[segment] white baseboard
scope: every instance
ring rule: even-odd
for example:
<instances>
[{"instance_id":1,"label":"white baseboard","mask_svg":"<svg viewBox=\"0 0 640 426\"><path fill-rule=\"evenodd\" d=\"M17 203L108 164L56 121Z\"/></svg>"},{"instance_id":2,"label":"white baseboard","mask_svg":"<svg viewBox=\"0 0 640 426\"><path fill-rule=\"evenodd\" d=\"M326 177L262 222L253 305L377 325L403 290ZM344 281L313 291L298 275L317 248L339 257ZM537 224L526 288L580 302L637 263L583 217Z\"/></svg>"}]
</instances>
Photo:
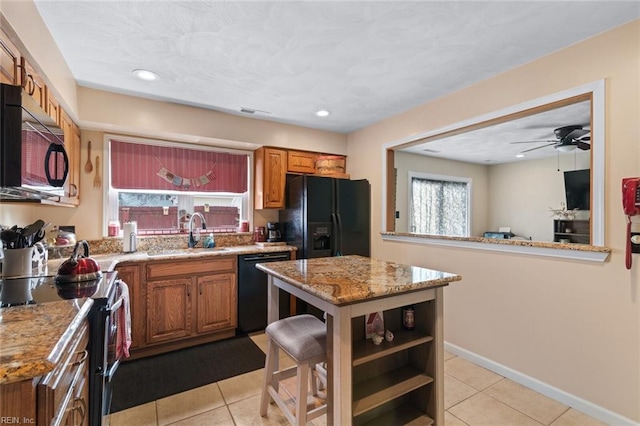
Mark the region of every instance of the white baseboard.
<instances>
[{"instance_id":1,"label":"white baseboard","mask_svg":"<svg viewBox=\"0 0 640 426\"><path fill-rule=\"evenodd\" d=\"M531 389L610 425L619 426L640 426L640 423L634 421L593 403L559 389L541 381L481 356L455 345L445 342L444 349L449 352L461 357Z\"/></svg>"}]
</instances>

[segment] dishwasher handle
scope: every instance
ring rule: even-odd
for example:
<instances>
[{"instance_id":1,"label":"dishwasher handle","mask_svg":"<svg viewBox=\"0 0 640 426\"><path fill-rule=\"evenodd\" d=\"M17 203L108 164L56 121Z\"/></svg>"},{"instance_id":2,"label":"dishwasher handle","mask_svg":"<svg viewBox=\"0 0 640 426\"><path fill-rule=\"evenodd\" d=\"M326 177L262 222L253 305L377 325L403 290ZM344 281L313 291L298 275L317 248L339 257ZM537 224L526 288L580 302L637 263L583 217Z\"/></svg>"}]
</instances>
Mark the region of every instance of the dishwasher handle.
<instances>
[{"instance_id":1,"label":"dishwasher handle","mask_svg":"<svg viewBox=\"0 0 640 426\"><path fill-rule=\"evenodd\" d=\"M241 260L246 261L263 261L284 260L289 260L289 255L287 254L281 254L279 255L267 255L250 257L246 257Z\"/></svg>"}]
</instances>

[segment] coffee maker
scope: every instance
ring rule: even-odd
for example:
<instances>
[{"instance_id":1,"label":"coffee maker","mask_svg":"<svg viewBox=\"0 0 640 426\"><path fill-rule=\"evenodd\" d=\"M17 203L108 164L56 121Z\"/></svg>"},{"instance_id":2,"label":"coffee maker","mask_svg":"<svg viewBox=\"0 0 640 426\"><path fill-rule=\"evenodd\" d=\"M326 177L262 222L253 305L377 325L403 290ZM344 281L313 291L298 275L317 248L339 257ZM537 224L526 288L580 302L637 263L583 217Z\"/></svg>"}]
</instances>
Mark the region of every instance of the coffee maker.
<instances>
[{"instance_id":1,"label":"coffee maker","mask_svg":"<svg viewBox=\"0 0 640 426\"><path fill-rule=\"evenodd\" d=\"M267 225L267 242L278 242L282 241L282 237L280 229L280 224L276 222L268 222Z\"/></svg>"}]
</instances>

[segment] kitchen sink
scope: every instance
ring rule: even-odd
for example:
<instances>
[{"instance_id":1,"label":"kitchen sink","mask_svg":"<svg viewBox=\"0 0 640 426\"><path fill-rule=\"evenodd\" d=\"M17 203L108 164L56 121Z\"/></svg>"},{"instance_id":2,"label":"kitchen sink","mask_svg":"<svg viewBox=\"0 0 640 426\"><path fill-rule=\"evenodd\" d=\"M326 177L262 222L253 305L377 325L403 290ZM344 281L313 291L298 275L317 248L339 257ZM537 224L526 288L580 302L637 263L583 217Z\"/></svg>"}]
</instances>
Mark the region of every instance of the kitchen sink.
<instances>
[{"instance_id":1,"label":"kitchen sink","mask_svg":"<svg viewBox=\"0 0 640 426\"><path fill-rule=\"evenodd\" d=\"M171 249L154 249L147 251L147 255L151 257L156 256L179 255L199 254L200 253L214 252L225 251L230 250L226 247L205 248L199 247L201 248L193 248Z\"/></svg>"}]
</instances>

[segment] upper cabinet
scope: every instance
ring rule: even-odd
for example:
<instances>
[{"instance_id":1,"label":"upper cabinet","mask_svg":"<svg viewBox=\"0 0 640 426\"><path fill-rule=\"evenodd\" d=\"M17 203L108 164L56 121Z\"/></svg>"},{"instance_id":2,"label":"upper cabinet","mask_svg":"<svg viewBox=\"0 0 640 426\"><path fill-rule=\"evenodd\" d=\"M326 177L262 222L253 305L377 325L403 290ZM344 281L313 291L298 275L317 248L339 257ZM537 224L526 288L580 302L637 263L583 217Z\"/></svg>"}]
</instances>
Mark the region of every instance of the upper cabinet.
<instances>
[{"instance_id":1,"label":"upper cabinet","mask_svg":"<svg viewBox=\"0 0 640 426\"><path fill-rule=\"evenodd\" d=\"M264 209L268 208L283 209L285 206L285 183L287 168L287 151L280 149L262 147L255 151L254 162L255 160L255 196L254 207L257 209Z\"/></svg>"},{"instance_id":2,"label":"upper cabinet","mask_svg":"<svg viewBox=\"0 0 640 426\"><path fill-rule=\"evenodd\" d=\"M65 187L65 196L60 201L65 204L79 205L79 189L81 164L80 151L80 129L71 119L64 110L59 109L60 119L60 125L63 131L65 148L69 159L69 171Z\"/></svg>"},{"instance_id":3,"label":"upper cabinet","mask_svg":"<svg viewBox=\"0 0 640 426\"><path fill-rule=\"evenodd\" d=\"M45 83L43 79L35 70L24 57L21 57L20 75L21 74L20 84L31 97L35 100L36 104L41 107L43 111L48 111L47 107L46 90Z\"/></svg>"},{"instance_id":4,"label":"upper cabinet","mask_svg":"<svg viewBox=\"0 0 640 426\"><path fill-rule=\"evenodd\" d=\"M289 150L287 153L287 171L290 173L297 173L314 174L316 171L315 164L316 158L319 154L311 152L293 151Z\"/></svg>"},{"instance_id":5,"label":"upper cabinet","mask_svg":"<svg viewBox=\"0 0 640 426\"><path fill-rule=\"evenodd\" d=\"M20 65L20 55L16 47L9 39L4 32L0 30L0 82L7 84L16 85L20 84L20 77L19 73Z\"/></svg>"},{"instance_id":6,"label":"upper cabinet","mask_svg":"<svg viewBox=\"0 0 640 426\"><path fill-rule=\"evenodd\" d=\"M48 86L45 86L45 95L47 108L45 110L52 119L60 126L62 126L61 121L61 108L58 101L53 94Z\"/></svg>"},{"instance_id":7,"label":"upper cabinet","mask_svg":"<svg viewBox=\"0 0 640 426\"><path fill-rule=\"evenodd\" d=\"M254 208L259 209L285 209L285 186L287 173L300 174L320 174L330 177L336 177L349 178L346 174L333 175L324 173L316 168L316 161L325 154L268 147L260 147L254 154L255 169ZM344 163L345 156L331 156L337 158L342 158Z\"/></svg>"}]
</instances>

